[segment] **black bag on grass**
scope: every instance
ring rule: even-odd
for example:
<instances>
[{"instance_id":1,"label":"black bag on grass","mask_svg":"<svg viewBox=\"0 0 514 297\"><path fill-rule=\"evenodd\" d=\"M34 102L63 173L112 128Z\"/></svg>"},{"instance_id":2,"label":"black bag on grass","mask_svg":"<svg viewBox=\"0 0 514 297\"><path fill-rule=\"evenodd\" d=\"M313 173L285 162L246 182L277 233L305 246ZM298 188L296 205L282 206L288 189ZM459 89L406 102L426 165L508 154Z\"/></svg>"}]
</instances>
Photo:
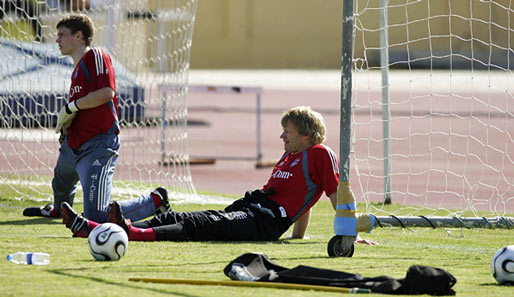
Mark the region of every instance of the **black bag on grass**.
<instances>
[{"instance_id":1,"label":"black bag on grass","mask_svg":"<svg viewBox=\"0 0 514 297\"><path fill-rule=\"evenodd\" d=\"M233 260L225 268L223 273L233 280L248 281L257 281L291 283L341 287L370 289L372 292L390 294L406 294L455 295L455 291L451 287L456 283L456 279L450 274L444 270L433 267L416 265L410 267L405 278L401 279L397 279L387 276L371 277L364 277L359 274L355 274L344 272L301 265L291 269L280 266L270 261L266 255L254 253L246 253Z\"/></svg>"},{"instance_id":2,"label":"black bag on grass","mask_svg":"<svg viewBox=\"0 0 514 297\"><path fill-rule=\"evenodd\" d=\"M455 291L451 288L455 285L456 281L455 277L443 269L427 266L414 265L410 267L408 270L402 286L401 291L404 294L419 294L442 295L455 295Z\"/></svg>"}]
</instances>

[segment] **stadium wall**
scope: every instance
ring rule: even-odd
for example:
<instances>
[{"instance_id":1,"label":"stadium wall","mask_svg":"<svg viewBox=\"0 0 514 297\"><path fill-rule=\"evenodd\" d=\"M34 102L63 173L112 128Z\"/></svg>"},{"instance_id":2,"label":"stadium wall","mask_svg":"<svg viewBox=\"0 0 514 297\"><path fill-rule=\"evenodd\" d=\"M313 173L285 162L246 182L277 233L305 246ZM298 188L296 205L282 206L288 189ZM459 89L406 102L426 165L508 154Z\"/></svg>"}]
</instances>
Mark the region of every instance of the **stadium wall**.
<instances>
[{"instance_id":1,"label":"stadium wall","mask_svg":"<svg viewBox=\"0 0 514 297\"><path fill-rule=\"evenodd\" d=\"M254 68L258 69L303 68L335 69L340 67L341 43L341 28L342 0L324 0L320 1L304 0L209 0L198 3L191 59L191 68L205 69L228 68ZM480 42L473 42L465 37L474 36L479 40L488 40L503 29L489 25L491 19L502 26L513 28L514 19L509 21L508 13L498 6L477 0L467 1L428 0L422 1L414 1L406 8L395 8L395 4L402 4L404 0L390 0L389 5L389 43L399 45L389 51L392 59L404 59L408 50L411 56L417 52L432 51L435 56L439 52L447 52L448 38L452 38L452 51L456 53L473 51L478 54L488 54L489 49L480 49ZM354 57L362 57L365 53L370 63L378 63L379 31L369 35L368 40L360 40L356 37ZM378 1L357 0L355 6L361 10L373 10L371 17L365 20L366 27L379 22ZM432 38L428 40L418 39L419 36L425 36L428 29L432 36L437 35L453 37ZM451 18L451 23L437 16L451 14L456 16ZM393 26L397 24L403 24L407 20L419 20L406 26Z\"/></svg>"}]
</instances>

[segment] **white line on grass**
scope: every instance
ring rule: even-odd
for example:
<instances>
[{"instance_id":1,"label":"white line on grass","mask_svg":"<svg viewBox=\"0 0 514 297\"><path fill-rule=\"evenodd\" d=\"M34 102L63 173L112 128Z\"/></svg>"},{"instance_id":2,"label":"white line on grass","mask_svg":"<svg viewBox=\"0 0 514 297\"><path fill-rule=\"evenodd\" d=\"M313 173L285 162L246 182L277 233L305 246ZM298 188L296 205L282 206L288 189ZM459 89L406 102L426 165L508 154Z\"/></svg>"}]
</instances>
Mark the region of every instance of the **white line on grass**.
<instances>
[{"instance_id":1,"label":"white line on grass","mask_svg":"<svg viewBox=\"0 0 514 297\"><path fill-rule=\"evenodd\" d=\"M168 193L171 202L175 204L184 204L188 203L201 204L223 204L227 205L233 202L233 199L214 195L209 195L184 193L169 191ZM128 199L133 197L137 197L142 194L140 189L132 188L128 186L118 187L114 186L112 190L112 196L116 197L120 200ZM42 187L47 187L51 184L49 182L18 180L6 179L8 180L0 180L0 184L24 186L31 188ZM51 194L48 198L28 197L29 200L42 202L47 201L52 201ZM83 192L79 183L77 187L78 193ZM83 202L81 198L77 197L74 201L78 202ZM21 198L16 198L16 200L21 200Z\"/></svg>"}]
</instances>

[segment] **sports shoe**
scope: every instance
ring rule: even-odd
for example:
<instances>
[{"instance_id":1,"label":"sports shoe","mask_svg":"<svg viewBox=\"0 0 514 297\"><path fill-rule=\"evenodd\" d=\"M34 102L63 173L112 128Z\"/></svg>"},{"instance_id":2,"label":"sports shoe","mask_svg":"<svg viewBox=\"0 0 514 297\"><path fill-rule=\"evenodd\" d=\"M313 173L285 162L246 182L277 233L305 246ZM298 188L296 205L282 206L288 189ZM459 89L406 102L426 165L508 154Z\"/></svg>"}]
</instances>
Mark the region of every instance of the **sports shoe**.
<instances>
[{"instance_id":1,"label":"sports shoe","mask_svg":"<svg viewBox=\"0 0 514 297\"><path fill-rule=\"evenodd\" d=\"M32 217L36 216L40 217L57 218L58 216L59 215L52 216L52 211L54 208L53 204L49 203L43 207L31 207L24 209L23 214L23 216Z\"/></svg>"},{"instance_id":2,"label":"sports shoe","mask_svg":"<svg viewBox=\"0 0 514 297\"><path fill-rule=\"evenodd\" d=\"M73 233L73 237L85 237L87 238L90 232L88 220L82 216L76 213L72 208L67 202L62 202L61 207L61 211L62 223L66 225L67 228L71 229L72 233Z\"/></svg>"},{"instance_id":3,"label":"sports shoe","mask_svg":"<svg viewBox=\"0 0 514 297\"><path fill-rule=\"evenodd\" d=\"M131 221L123 216L122 212L121 207L117 201L114 201L110 203L108 210L108 218L109 222L116 224L122 227L128 235L130 232Z\"/></svg>"},{"instance_id":4,"label":"sports shoe","mask_svg":"<svg viewBox=\"0 0 514 297\"><path fill-rule=\"evenodd\" d=\"M171 212L171 207L168 198L167 192L166 188L158 187L151 194L151 195L155 195L159 197L161 199L161 203L159 207L156 208L154 214L155 216L159 215L163 213Z\"/></svg>"}]
</instances>

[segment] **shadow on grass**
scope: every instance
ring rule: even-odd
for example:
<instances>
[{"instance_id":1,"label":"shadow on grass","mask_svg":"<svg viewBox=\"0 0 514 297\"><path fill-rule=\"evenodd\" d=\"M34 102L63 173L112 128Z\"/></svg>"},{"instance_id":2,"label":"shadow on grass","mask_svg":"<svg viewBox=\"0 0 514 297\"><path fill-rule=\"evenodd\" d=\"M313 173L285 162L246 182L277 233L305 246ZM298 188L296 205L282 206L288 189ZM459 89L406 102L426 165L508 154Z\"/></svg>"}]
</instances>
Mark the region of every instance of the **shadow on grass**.
<instances>
[{"instance_id":1,"label":"shadow on grass","mask_svg":"<svg viewBox=\"0 0 514 297\"><path fill-rule=\"evenodd\" d=\"M126 288L144 290L159 293L172 295L177 296L183 296L190 297L197 296L199 297L203 295L196 295L181 293L182 292L163 290L154 288L150 288L143 286L136 285L137 283L131 284L133 283L118 282L98 277L89 276L74 274L68 271L72 270L75 271L81 271L86 269L81 268L77 269L57 270L48 270L48 272L61 276L64 276L79 279L87 280L99 283Z\"/></svg>"},{"instance_id":2,"label":"shadow on grass","mask_svg":"<svg viewBox=\"0 0 514 297\"><path fill-rule=\"evenodd\" d=\"M47 218L29 218L31 219L14 220L6 221L2 221L0 222L0 226L3 225L34 225L39 224L56 225L60 225L61 223L61 219L57 219L57 218L53 219Z\"/></svg>"},{"instance_id":3,"label":"shadow on grass","mask_svg":"<svg viewBox=\"0 0 514 297\"><path fill-rule=\"evenodd\" d=\"M501 286L510 287L514 287L514 285L505 284L507 285L501 285L495 282L491 282L489 283L483 283L479 284L479 286L488 287L497 287Z\"/></svg>"},{"instance_id":4,"label":"shadow on grass","mask_svg":"<svg viewBox=\"0 0 514 297\"><path fill-rule=\"evenodd\" d=\"M226 241L222 240L216 241L202 241L204 242L202 243L217 244L235 244L233 245L242 244L266 245L272 244L279 245L287 244L300 245L310 245L317 244L320 242L306 240L282 238L274 241Z\"/></svg>"}]
</instances>

